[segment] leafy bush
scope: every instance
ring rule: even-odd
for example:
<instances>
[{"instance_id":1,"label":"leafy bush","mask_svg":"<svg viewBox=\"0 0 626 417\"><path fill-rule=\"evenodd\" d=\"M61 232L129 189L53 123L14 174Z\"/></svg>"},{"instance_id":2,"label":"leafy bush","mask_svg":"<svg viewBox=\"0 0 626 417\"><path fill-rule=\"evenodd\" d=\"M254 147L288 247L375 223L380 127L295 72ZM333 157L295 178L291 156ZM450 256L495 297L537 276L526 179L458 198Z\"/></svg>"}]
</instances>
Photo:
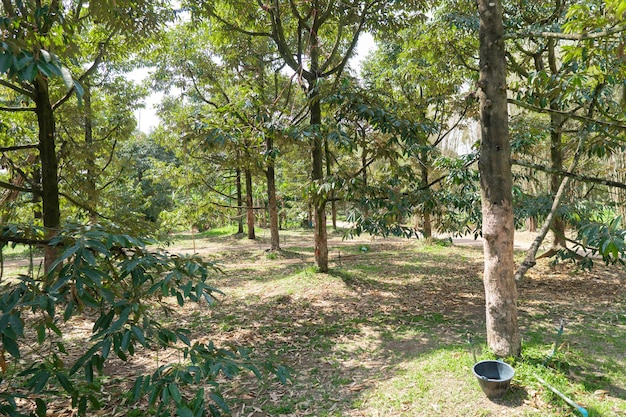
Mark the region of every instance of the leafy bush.
<instances>
[{"instance_id":1,"label":"leafy bush","mask_svg":"<svg viewBox=\"0 0 626 417\"><path fill-rule=\"evenodd\" d=\"M148 248L149 241L95 227L76 226L61 231L49 244L63 248L61 255L52 265L51 272L40 278L25 276L4 285L0 299L0 364L5 386L0 396L0 413L18 417L31 408L37 416L46 416L48 398L66 394L80 416L102 407L105 400L100 391L99 375L103 375L104 364L115 356L125 362L141 349L158 351L165 348L177 350L182 361L162 365L150 374L138 376L127 398L127 407L142 401L158 416L218 416L229 407L220 392L218 376L231 377L246 370L261 378L264 370L273 373L283 382L289 377L286 369L271 363L253 361L246 350L241 348L226 349L190 340L188 329L163 325L159 312L172 313L172 299L181 307L188 301L212 305L220 292L209 283L211 277L220 272L217 266L194 255L182 256ZM88 341L73 344L65 338L64 324L77 316L94 323ZM11 237L22 236L24 232L5 227L0 234L4 242L11 241ZM79 349L81 353L69 364L64 364L65 353Z\"/></svg>"}]
</instances>

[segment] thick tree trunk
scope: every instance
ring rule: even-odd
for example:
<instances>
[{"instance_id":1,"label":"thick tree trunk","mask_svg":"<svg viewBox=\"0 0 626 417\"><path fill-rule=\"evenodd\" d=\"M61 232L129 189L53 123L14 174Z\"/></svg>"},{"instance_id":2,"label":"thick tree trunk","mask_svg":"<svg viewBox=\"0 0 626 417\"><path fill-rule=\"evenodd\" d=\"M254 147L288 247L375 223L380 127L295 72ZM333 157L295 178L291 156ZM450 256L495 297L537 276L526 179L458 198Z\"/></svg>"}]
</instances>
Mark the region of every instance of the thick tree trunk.
<instances>
[{"instance_id":1,"label":"thick tree trunk","mask_svg":"<svg viewBox=\"0 0 626 417\"><path fill-rule=\"evenodd\" d=\"M502 16L502 8L500 0L478 0L480 19L480 72L479 85L481 125L481 143L479 165L481 179L484 253L485 261L484 280L486 304L486 328L489 348L498 356L518 356L521 351L521 341L517 316L517 290L514 278L513 243L514 235L514 227L512 201L512 183L506 89L506 65L505 61Z\"/></svg>"},{"instance_id":2,"label":"thick tree trunk","mask_svg":"<svg viewBox=\"0 0 626 417\"><path fill-rule=\"evenodd\" d=\"M246 200L247 222L247 235L248 239L255 240L255 223L254 204L253 200L252 179L251 171L249 169L245 169L244 171L246 187Z\"/></svg>"},{"instance_id":3,"label":"thick tree trunk","mask_svg":"<svg viewBox=\"0 0 626 417\"><path fill-rule=\"evenodd\" d=\"M58 166L55 139L55 121L49 95L48 83L43 77L39 76L34 80L36 112L38 121L39 137L39 147L41 163L41 191L43 211L43 223L46 230L46 240L54 237L58 232L60 225L60 210L58 180ZM44 253L44 265L47 272L59 253L56 248L46 245Z\"/></svg>"},{"instance_id":4,"label":"thick tree trunk","mask_svg":"<svg viewBox=\"0 0 626 417\"><path fill-rule=\"evenodd\" d=\"M269 222L270 228L270 242L271 250L279 250L280 248L278 212L276 193L275 176L275 170L273 154L273 141L270 135L266 135L266 146L269 157L268 160L266 172L268 199Z\"/></svg>"},{"instance_id":5,"label":"thick tree trunk","mask_svg":"<svg viewBox=\"0 0 626 417\"><path fill-rule=\"evenodd\" d=\"M243 219L243 195L241 177L241 169L237 168L236 171L236 182L237 204L237 212L238 226L238 230L237 234L244 234Z\"/></svg>"}]
</instances>

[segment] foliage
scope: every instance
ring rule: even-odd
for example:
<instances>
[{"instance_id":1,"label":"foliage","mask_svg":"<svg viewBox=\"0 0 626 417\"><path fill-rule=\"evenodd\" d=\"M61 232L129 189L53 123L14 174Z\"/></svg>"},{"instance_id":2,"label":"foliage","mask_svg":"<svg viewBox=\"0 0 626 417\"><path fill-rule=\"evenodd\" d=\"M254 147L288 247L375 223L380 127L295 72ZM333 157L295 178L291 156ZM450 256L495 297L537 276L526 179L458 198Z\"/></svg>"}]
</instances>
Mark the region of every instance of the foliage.
<instances>
[{"instance_id":1,"label":"foliage","mask_svg":"<svg viewBox=\"0 0 626 417\"><path fill-rule=\"evenodd\" d=\"M572 251L560 250L558 260L567 260L575 262L584 269L591 269L594 264L594 259L599 257L607 265L611 264L626 265L626 229L623 228L623 220L620 215L607 222L597 221L582 221L579 227L574 250L579 249L583 251L584 255L582 256L577 252Z\"/></svg>"},{"instance_id":2,"label":"foliage","mask_svg":"<svg viewBox=\"0 0 626 417\"><path fill-rule=\"evenodd\" d=\"M43 277L21 276L18 282L5 284L0 301L0 333L2 342L1 363L13 362L15 367L2 366L3 376L12 388L0 395L0 411L11 416L21 415L17 398L34 400L38 417L46 414L46 399L63 393L71 398L71 406L77 408L79 415L85 415L101 407L106 399L99 395L99 376L104 375L104 364L115 357L126 362L141 350L173 349L178 351L183 361L161 365L152 373L138 376L128 398L128 406L145 400L158 416L217 416L230 410L219 389L218 376L231 377L245 370L261 378L263 370L271 371L283 382L289 377L286 369L266 362L254 362L244 348L220 348L211 343L192 342L189 329L164 324L161 310L167 315L174 314L173 299L180 308L191 301L207 308L212 306L221 292L210 283L220 271L216 265L193 255L174 255L148 246L151 242L97 226L73 226L64 229L49 243L64 249L52 267L52 272ZM75 317L94 322L89 339L75 346L65 336ZM1 234L4 241L19 237L25 232L13 227L4 227ZM66 353L79 349L79 356L67 363ZM33 336L37 340L30 348ZM22 389L31 393L25 396Z\"/></svg>"}]
</instances>

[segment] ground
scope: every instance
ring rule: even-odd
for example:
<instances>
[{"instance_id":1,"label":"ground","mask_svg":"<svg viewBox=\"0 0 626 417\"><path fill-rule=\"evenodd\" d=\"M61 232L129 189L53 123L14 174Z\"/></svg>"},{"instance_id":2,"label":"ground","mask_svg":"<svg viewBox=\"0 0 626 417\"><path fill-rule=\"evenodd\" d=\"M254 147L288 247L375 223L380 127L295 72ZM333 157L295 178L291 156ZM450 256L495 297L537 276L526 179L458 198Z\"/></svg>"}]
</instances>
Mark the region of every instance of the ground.
<instances>
[{"instance_id":1,"label":"ground","mask_svg":"<svg viewBox=\"0 0 626 417\"><path fill-rule=\"evenodd\" d=\"M479 359L491 358L484 345L484 303L482 283L482 249L471 240L454 243L362 237L355 240L344 240L341 233L331 233L330 240L331 273L317 274L312 264L312 240L308 231L281 233L282 252L268 252L267 236L262 231L256 241L235 237L183 239L168 250L194 251L219 262L225 274L216 276L214 284L225 293L215 307L187 304L171 320L187 325L198 340L212 340L223 346L236 345L251 348L253 356L287 365L292 369L292 380L285 385L244 375L222 382L234 416L560 416L572 415L572 409L533 377L537 372L575 401L589 409L591 415L626 416L626 295L624 270L597 265L592 272L580 271L570 264L553 266L543 258L519 285L519 314L524 346L522 359L506 358L517 370L508 395L493 402L484 396L470 370L474 362L467 336L472 334L473 348ZM113 362L105 368L109 379L102 389L113 397L129 389L134 375L170 359L164 351L158 357L146 353L128 363ZM124 410L107 407L97 415L126 415ZM565 332L554 350L558 325L564 320ZM74 325L76 333L89 331L88 319L84 326ZM524 255L520 249L516 255L519 261ZM521 240L516 243L521 250L525 245Z\"/></svg>"}]
</instances>

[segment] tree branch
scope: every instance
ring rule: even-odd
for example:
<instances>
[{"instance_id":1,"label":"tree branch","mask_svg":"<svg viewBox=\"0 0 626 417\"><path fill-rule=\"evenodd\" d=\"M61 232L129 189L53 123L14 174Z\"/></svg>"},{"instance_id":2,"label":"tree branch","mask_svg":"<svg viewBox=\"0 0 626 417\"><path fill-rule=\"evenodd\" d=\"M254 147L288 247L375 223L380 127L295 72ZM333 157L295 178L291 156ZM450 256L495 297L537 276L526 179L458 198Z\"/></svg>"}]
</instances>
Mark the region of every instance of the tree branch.
<instances>
[{"instance_id":1,"label":"tree branch","mask_svg":"<svg viewBox=\"0 0 626 417\"><path fill-rule=\"evenodd\" d=\"M10 89L18 93L32 98L33 96L33 92L26 89L15 84L9 82L5 80L0 80L0 85L1 85Z\"/></svg>"},{"instance_id":2,"label":"tree branch","mask_svg":"<svg viewBox=\"0 0 626 417\"><path fill-rule=\"evenodd\" d=\"M574 33L570 34L558 32L553 32L543 31L535 32L531 31L525 32L508 33L503 36L504 39L535 38L549 38L563 40L571 40L575 41L595 39L606 37L626 31L626 26L618 25L611 28L599 32L583 33Z\"/></svg>"},{"instance_id":3,"label":"tree branch","mask_svg":"<svg viewBox=\"0 0 626 417\"><path fill-rule=\"evenodd\" d=\"M38 149L38 145L36 144L30 144L28 145L20 145L5 147L0 147L0 152L8 152L21 150L34 149Z\"/></svg>"},{"instance_id":4,"label":"tree branch","mask_svg":"<svg viewBox=\"0 0 626 417\"><path fill-rule=\"evenodd\" d=\"M0 111L11 112L23 112L32 111L32 112L36 111L36 107L8 107L0 106Z\"/></svg>"},{"instance_id":5,"label":"tree branch","mask_svg":"<svg viewBox=\"0 0 626 417\"><path fill-rule=\"evenodd\" d=\"M562 115L574 119L584 122L589 123L600 125L616 129L623 131L626 131L626 124L624 124L613 122L603 121L591 118L591 117L579 115L569 111L557 110L556 109L544 108L529 104L520 100L509 98L508 103L512 104L540 113L544 113L548 114L553 113Z\"/></svg>"},{"instance_id":6,"label":"tree branch","mask_svg":"<svg viewBox=\"0 0 626 417\"><path fill-rule=\"evenodd\" d=\"M512 164L529 168L552 174L557 174L563 176L572 178L581 182L599 184L622 189L626 189L626 184L615 181L594 177L592 177L567 171L558 170L538 164L526 161L515 159L511 159Z\"/></svg>"},{"instance_id":7,"label":"tree branch","mask_svg":"<svg viewBox=\"0 0 626 417\"><path fill-rule=\"evenodd\" d=\"M36 239L24 238L16 236L4 236L0 235L0 242L5 243L9 242L28 245L46 245L50 243L50 239Z\"/></svg>"},{"instance_id":8,"label":"tree branch","mask_svg":"<svg viewBox=\"0 0 626 417\"><path fill-rule=\"evenodd\" d=\"M9 189L14 191L30 193L37 193L37 191L32 189L21 187L2 181L0 181L0 187L7 189Z\"/></svg>"},{"instance_id":9,"label":"tree branch","mask_svg":"<svg viewBox=\"0 0 626 417\"><path fill-rule=\"evenodd\" d=\"M531 268L536 265L536 254L539 248L550 228L553 220L556 215L558 209L571 181L571 177L565 175L554 197L551 209L542 226L537 237L535 239L528 250L525 258L515 273L514 277L516 281L522 280L526 272ZM578 148L568 170L568 173L573 173L581 157L584 140L582 137L578 144Z\"/></svg>"}]
</instances>

